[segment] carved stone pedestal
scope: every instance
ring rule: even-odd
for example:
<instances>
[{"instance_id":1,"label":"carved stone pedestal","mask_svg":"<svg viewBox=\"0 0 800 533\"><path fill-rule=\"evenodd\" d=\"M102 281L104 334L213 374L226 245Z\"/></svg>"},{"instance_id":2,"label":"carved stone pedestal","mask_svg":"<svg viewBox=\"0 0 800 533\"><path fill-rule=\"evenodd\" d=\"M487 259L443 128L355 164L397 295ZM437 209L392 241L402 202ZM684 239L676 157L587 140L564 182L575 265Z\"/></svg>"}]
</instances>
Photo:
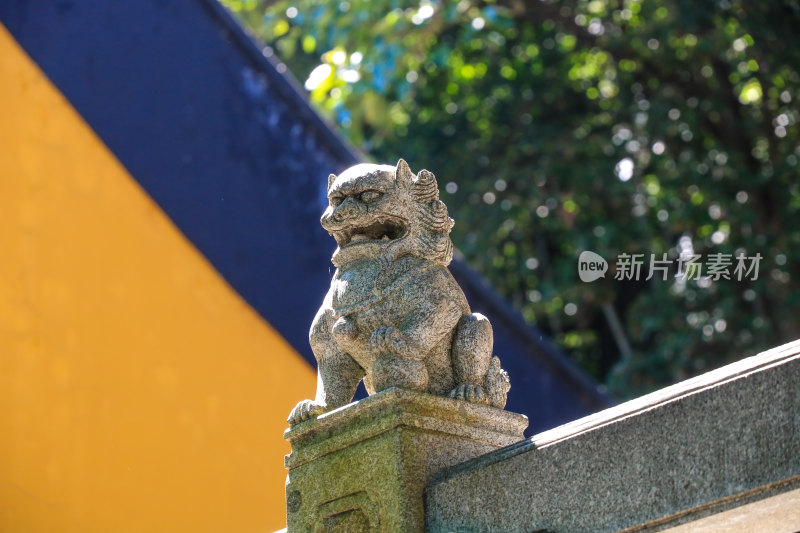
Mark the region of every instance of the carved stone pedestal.
<instances>
[{"instance_id":1,"label":"carved stone pedestal","mask_svg":"<svg viewBox=\"0 0 800 533\"><path fill-rule=\"evenodd\" d=\"M434 474L443 469L521 440L528 421L525 416L482 405L393 388L294 426L285 432L285 438L293 445L285 463L289 471L286 488L288 533L357 533L361 532L408 533L424 531L423 490Z\"/></svg>"}]
</instances>

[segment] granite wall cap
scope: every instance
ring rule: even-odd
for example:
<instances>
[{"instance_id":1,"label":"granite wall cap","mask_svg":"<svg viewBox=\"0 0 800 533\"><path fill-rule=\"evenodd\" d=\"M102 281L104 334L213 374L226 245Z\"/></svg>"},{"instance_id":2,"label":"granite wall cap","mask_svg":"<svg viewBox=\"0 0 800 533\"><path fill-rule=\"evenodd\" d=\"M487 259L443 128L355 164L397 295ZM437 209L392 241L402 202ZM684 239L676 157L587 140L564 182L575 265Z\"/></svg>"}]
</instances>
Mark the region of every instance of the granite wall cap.
<instances>
[{"instance_id":1,"label":"granite wall cap","mask_svg":"<svg viewBox=\"0 0 800 533\"><path fill-rule=\"evenodd\" d=\"M495 445L509 445L520 441L528 424L527 416L484 405L398 388L391 388L374 395L323 414L316 418L302 422L286 430L284 436L292 445L292 453L286 456L286 468L292 468L326 454L348 446L353 443L387 431L399 426L407 426L445 433Z\"/></svg>"},{"instance_id":2,"label":"granite wall cap","mask_svg":"<svg viewBox=\"0 0 800 533\"><path fill-rule=\"evenodd\" d=\"M738 501L751 501L795 488L800 470L800 343L796 341L532 437L533 438L440 471L426 489L426 530L432 532L528 532L537 530L599 533L639 527L635 531L654 531L696 518L701 509L721 509Z\"/></svg>"}]
</instances>

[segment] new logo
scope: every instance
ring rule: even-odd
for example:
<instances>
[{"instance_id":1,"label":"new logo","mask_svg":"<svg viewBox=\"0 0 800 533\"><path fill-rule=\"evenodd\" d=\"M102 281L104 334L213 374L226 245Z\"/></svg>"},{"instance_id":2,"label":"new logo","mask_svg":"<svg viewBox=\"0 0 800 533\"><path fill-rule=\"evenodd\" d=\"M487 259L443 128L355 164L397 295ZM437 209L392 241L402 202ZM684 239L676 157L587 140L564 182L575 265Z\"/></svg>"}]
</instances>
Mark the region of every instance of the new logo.
<instances>
[{"instance_id":1,"label":"new logo","mask_svg":"<svg viewBox=\"0 0 800 533\"><path fill-rule=\"evenodd\" d=\"M605 274L608 269L608 263L604 258L592 251L585 251L580 254L578 261L578 272L580 279L584 282L591 282L605 276Z\"/></svg>"}]
</instances>

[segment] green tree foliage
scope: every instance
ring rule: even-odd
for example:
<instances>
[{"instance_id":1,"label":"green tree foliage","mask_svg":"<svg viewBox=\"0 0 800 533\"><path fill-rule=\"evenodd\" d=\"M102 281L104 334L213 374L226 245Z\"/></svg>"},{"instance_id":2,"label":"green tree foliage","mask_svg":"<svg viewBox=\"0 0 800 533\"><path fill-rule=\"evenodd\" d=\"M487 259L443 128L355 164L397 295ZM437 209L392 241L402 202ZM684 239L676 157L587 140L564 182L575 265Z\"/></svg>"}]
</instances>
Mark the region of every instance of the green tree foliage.
<instances>
[{"instance_id":1,"label":"green tree foliage","mask_svg":"<svg viewBox=\"0 0 800 533\"><path fill-rule=\"evenodd\" d=\"M547 331L579 364L621 397L636 395L800 336L799 312L800 206L798 103L800 96L800 4L796 1L583 0L564 2L514 0L406 3L393 0L286 0L278 2L223 0L305 84L314 105L376 161L406 159L415 167L435 170L455 223L453 237L457 247L527 319ZM621 253L667 254L674 260L680 252L763 255L758 280L676 280L673 274L639 282L614 280L614 259ZM590 249L610 260L607 278L584 284L577 276L577 256Z\"/></svg>"}]
</instances>

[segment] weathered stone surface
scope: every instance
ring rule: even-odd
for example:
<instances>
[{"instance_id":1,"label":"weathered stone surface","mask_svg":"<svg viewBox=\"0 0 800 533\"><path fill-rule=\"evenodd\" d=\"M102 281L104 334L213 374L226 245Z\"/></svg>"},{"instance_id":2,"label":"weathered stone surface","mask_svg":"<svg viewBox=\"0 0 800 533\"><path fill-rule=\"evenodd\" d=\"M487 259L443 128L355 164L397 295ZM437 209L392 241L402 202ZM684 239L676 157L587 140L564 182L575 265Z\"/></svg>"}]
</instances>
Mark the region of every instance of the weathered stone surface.
<instances>
[{"instance_id":1,"label":"weathered stone surface","mask_svg":"<svg viewBox=\"0 0 800 533\"><path fill-rule=\"evenodd\" d=\"M796 533L800 527L800 488L779 492L772 496L766 496L753 501L737 502L721 511L715 507L712 514L693 512L690 517L690 521L674 527L668 526L663 530L656 524L649 524L644 527L631 529L624 533L659 531L670 533ZM794 486L800 486L799 482ZM674 519L669 523L675 523Z\"/></svg>"},{"instance_id":2,"label":"weathered stone surface","mask_svg":"<svg viewBox=\"0 0 800 533\"><path fill-rule=\"evenodd\" d=\"M292 445L292 453L285 458L289 473L287 481L287 529L289 533L326 532L359 532L411 533L424 531L423 488L437 471L521 440L527 424L527 417L488 406L401 389L391 388L365 399L295 425L284 434Z\"/></svg>"},{"instance_id":3,"label":"weathered stone surface","mask_svg":"<svg viewBox=\"0 0 800 533\"><path fill-rule=\"evenodd\" d=\"M610 532L628 528L632 531L659 531L746 503L772 497L800 486L800 340L535 436L531 439L441 472L426 490L426 522L429 533L450 532Z\"/></svg>"},{"instance_id":4,"label":"weathered stone surface","mask_svg":"<svg viewBox=\"0 0 800 533\"><path fill-rule=\"evenodd\" d=\"M301 401L288 417L291 425L351 402L357 386L362 379L369 394L395 386L504 408L510 384L497 356L492 356L493 336L489 320L477 313L472 313L462 291L447 268L452 258L453 248L449 235L453 222L440 199L434 174L423 169L415 176L402 159L397 166L363 164L352 167L338 176L331 175L328 184L329 206L322 216L321 225L336 239L338 247L331 259L337 268L329 291L311 326L310 342L318 364L318 387L315 399Z\"/></svg>"}]
</instances>

